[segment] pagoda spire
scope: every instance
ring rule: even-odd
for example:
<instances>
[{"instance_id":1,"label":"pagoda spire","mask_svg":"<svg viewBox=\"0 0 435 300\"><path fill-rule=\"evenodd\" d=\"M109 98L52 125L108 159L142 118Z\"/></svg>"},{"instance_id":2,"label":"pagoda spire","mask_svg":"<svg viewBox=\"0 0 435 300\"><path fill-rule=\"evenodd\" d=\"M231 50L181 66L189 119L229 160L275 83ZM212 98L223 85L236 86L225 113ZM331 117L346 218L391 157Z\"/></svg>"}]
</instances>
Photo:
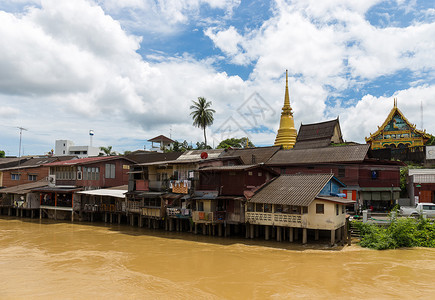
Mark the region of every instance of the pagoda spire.
<instances>
[{"instance_id":1,"label":"pagoda spire","mask_svg":"<svg viewBox=\"0 0 435 300\"><path fill-rule=\"evenodd\" d=\"M284 105L282 109L281 117L280 122L280 127L277 134L274 146L282 146L283 149L291 149L295 145L296 141L297 132L295 128L292 110L290 103L288 85L288 72L286 69L286 81L285 94Z\"/></svg>"}]
</instances>

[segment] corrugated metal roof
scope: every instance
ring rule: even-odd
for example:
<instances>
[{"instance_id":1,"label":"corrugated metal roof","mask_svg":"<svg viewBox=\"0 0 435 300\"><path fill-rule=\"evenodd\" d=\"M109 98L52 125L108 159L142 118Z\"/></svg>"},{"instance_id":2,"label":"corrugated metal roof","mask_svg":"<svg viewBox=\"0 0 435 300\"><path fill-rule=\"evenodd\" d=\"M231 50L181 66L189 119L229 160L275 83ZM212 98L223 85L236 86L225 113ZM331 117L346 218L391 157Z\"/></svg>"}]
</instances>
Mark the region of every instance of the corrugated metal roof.
<instances>
[{"instance_id":1,"label":"corrugated metal roof","mask_svg":"<svg viewBox=\"0 0 435 300\"><path fill-rule=\"evenodd\" d=\"M100 156L96 157L91 157L61 161L44 164L46 166L60 166L79 165L93 163L101 161L112 160L119 159L123 159L130 160L122 156L104 156L98 157Z\"/></svg>"},{"instance_id":2,"label":"corrugated metal roof","mask_svg":"<svg viewBox=\"0 0 435 300\"><path fill-rule=\"evenodd\" d=\"M317 199L324 200L338 203L345 204L352 204L356 202L356 201L339 197L327 196L319 196L315 198Z\"/></svg>"},{"instance_id":3,"label":"corrugated metal roof","mask_svg":"<svg viewBox=\"0 0 435 300\"><path fill-rule=\"evenodd\" d=\"M267 161L280 149L280 146L272 146L268 147L247 148L239 149L228 149L223 153L221 157L240 157L243 163L248 165L251 164L265 163Z\"/></svg>"},{"instance_id":4,"label":"corrugated metal roof","mask_svg":"<svg viewBox=\"0 0 435 300\"><path fill-rule=\"evenodd\" d=\"M224 149L209 149L207 150L190 150L185 152L175 160L179 161L190 160L202 160L201 157L201 153L206 152L208 156L207 159L218 158L224 151Z\"/></svg>"},{"instance_id":5,"label":"corrugated metal roof","mask_svg":"<svg viewBox=\"0 0 435 300\"><path fill-rule=\"evenodd\" d=\"M325 148L307 149L303 149L280 150L265 164L274 166L287 165L309 164L320 163L328 163L351 162L362 162L365 158L371 145L365 144L359 144L361 145L339 146L330 146Z\"/></svg>"},{"instance_id":6,"label":"corrugated metal roof","mask_svg":"<svg viewBox=\"0 0 435 300\"><path fill-rule=\"evenodd\" d=\"M257 164L253 165L242 165L226 166L210 167L206 167L199 170L200 171L229 171L248 170L254 168L263 166L263 164Z\"/></svg>"},{"instance_id":7,"label":"corrugated metal roof","mask_svg":"<svg viewBox=\"0 0 435 300\"><path fill-rule=\"evenodd\" d=\"M24 162L20 163L19 167L18 165L1 169L3 171L18 169L33 168L39 167L39 166L54 162L55 162L59 159L55 157L44 157L40 158L33 158L29 159Z\"/></svg>"},{"instance_id":8,"label":"corrugated metal roof","mask_svg":"<svg viewBox=\"0 0 435 300\"><path fill-rule=\"evenodd\" d=\"M327 183L333 178L333 174L299 174L295 175L282 175L276 178L257 192L255 194L249 201L255 203L282 204L287 205L308 206L316 197Z\"/></svg>"},{"instance_id":9,"label":"corrugated metal roof","mask_svg":"<svg viewBox=\"0 0 435 300\"><path fill-rule=\"evenodd\" d=\"M40 181L23 184L12 187L1 189L0 188L0 193L8 194L24 194L29 193L33 189L44 187L48 185L48 181L46 180L42 180Z\"/></svg>"}]
</instances>

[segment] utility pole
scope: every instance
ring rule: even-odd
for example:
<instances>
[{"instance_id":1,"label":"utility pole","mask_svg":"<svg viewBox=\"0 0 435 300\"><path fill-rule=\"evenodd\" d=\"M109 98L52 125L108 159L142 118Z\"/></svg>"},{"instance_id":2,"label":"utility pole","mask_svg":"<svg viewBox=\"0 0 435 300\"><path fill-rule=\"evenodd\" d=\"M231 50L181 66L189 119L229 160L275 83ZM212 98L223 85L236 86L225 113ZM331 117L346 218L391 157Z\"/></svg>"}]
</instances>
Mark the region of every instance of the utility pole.
<instances>
[{"instance_id":1,"label":"utility pole","mask_svg":"<svg viewBox=\"0 0 435 300\"><path fill-rule=\"evenodd\" d=\"M19 149L19 157L18 166L20 166L21 149L22 137L22 133L23 129L25 131L29 131L25 128L21 127L16 127L20 130L20 134Z\"/></svg>"}]
</instances>

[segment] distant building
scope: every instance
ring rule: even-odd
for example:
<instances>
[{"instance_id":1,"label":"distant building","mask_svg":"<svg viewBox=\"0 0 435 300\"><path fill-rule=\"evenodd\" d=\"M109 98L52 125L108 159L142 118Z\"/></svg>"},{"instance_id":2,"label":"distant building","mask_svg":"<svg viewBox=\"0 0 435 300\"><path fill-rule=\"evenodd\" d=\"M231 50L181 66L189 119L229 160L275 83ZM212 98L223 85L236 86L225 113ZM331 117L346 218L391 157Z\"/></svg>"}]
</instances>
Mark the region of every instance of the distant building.
<instances>
[{"instance_id":1,"label":"distant building","mask_svg":"<svg viewBox=\"0 0 435 300\"><path fill-rule=\"evenodd\" d=\"M148 142L152 142L151 151L162 152L165 150L168 150L172 148L175 141L163 135L160 135L158 136L148 140Z\"/></svg>"},{"instance_id":2,"label":"distant building","mask_svg":"<svg viewBox=\"0 0 435 300\"><path fill-rule=\"evenodd\" d=\"M100 154L104 154L100 149L99 147L83 146L75 146L73 142L69 140L56 140L55 145L55 151L54 155L57 156L67 156L74 155L79 157L80 158L99 156Z\"/></svg>"},{"instance_id":3,"label":"distant building","mask_svg":"<svg viewBox=\"0 0 435 300\"><path fill-rule=\"evenodd\" d=\"M404 148L422 146L428 141L431 136L424 131L417 130L415 125L410 123L403 114L397 107L397 99L394 99L394 106L387 118L381 126L378 126L378 130L365 139L368 144L370 145L372 150L387 148Z\"/></svg>"},{"instance_id":4,"label":"distant building","mask_svg":"<svg viewBox=\"0 0 435 300\"><path fill-rule=\"evenodd\" d=\"M305 149L327 147L333 144L340 144L344 143L338 118L334 120L317 123L309 124L301 124L297 137L295 146L293 147L296 149Z\"/></svg>"}]
</instances>

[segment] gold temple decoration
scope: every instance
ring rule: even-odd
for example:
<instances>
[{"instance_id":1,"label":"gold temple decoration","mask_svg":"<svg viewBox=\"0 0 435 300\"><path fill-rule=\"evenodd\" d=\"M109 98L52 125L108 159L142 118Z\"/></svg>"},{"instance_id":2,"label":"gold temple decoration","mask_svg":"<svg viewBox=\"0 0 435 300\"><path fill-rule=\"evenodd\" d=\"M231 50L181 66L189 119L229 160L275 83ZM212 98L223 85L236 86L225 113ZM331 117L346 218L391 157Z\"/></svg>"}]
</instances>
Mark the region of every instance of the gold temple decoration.
<instances>
[{"instance_id":1,"label":"gold temple decoration","mask_svg":"<svg viewBox=\"0 0 435 300\"><path fill-rule=\"evenodd\" d=\"M277 146L282 146L283 149L289 149L293 148L296 142L297 130L295 129L293 116L292 109L290 105L288 86L288 72L286 69L286 78L285 97L284 104L281 115L280 124L274 145Z\"/></svg>"}]
</instances>

